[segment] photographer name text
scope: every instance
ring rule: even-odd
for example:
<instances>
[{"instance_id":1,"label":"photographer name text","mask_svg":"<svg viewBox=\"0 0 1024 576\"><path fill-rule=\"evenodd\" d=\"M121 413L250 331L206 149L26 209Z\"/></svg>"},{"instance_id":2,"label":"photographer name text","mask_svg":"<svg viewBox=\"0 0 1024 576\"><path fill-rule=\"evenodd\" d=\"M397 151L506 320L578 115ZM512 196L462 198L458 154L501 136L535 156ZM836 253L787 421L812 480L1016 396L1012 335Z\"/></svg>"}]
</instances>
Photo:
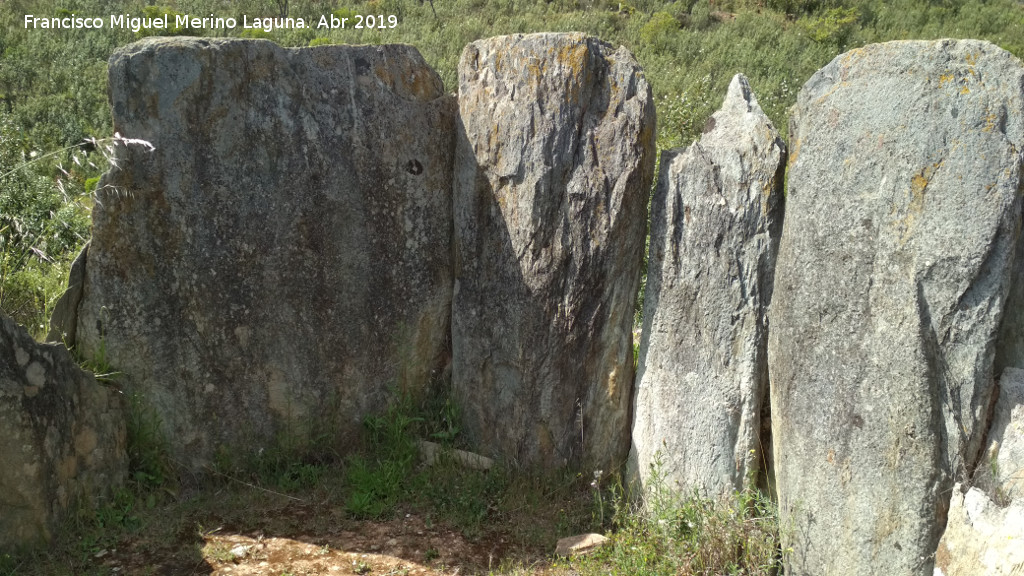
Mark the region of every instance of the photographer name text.
<instances>
[{"instance_id":1,"label":"photographer name text","mask_svg":"<svg viewBox=\"0 0 1024 576\"><path fill-rule=\"evenodd\" d=\"M237 28L259 30L269 33L281 29L373 29L396 28L399 19L394 15L372 14L368 15L354 14L347 16L328 14L308 20L300 17L255 17L244 15L239 19L232 17L218 17L214 16L196 17L186 14L166 14L154 17L137 17L130 14L111 15L107 18L97 17L82 17L75 15L56 17L44 17L26 14L24 18L24 28L29 29L59 30L64 29L99 29L106 28L129 29L136 33L145 30L199 29L208 30L232 30Z\"/></svg>"}]
</instances>

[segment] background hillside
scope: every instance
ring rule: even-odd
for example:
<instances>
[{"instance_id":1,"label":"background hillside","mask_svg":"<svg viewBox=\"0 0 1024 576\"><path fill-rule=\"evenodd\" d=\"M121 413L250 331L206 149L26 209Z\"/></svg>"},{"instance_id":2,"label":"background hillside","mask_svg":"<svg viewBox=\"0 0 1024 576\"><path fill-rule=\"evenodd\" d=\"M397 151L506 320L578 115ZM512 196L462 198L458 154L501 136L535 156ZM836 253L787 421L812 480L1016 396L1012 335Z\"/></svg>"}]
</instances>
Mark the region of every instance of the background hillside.
<instances>
[{"instance_id":1,"label":"background hillside","mask_svg":"<svg viewBox=\"0 0 1024 576\"><path fill-rule=\"evenodd\" d=\"M583 31L631 49L644 67L657 101L659 150L686 145L698 135L706 118L720 105L730 78L739 71L748 76L762 106L784 134L787 128L786 114L803 82L840 52L869 43L898 39L973 38L987 39L1020 57L1024 55L1024 4L1013 0L892 0L679 0L673 3L656 0L447 0L369 0L350 3L310 0L183 0L155 6L142 2L9 0L0 6L0 309L41 336L49 310L62 291L69 264L89 236L90 192L106 166L103 142L83 144L86 139L112 136L106 93L106 61L113 50L142 36L127 30L25 30L24 14L102 16L108 26L110 14L154 15L178 13L200 16L293 16L315 21L321 14L397 16L399 24L393 29L367 30L197 31L206 35L237 35L268 38L288 47L335 43L408 43L416 46L440 73L448 90L455 90L458 58L465 44L487 36L544 31ZM181 34L197 34L192 30L174 30Z\"/></svg>"}]
</instances>

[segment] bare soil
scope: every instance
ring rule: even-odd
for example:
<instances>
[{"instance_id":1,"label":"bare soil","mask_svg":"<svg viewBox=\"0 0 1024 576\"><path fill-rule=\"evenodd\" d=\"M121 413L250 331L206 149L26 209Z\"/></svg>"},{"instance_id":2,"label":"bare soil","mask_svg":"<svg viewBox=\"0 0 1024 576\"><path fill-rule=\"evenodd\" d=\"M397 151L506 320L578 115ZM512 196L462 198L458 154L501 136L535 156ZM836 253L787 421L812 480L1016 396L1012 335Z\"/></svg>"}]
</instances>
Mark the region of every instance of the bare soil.
<instances>
[{"instance_id":1,"label":"bare soil","mask_svg":"<svg viewBox=\"0 0 1024 576\"><path fill-rule=\"evenodd\" d=\"M146 575L260 575L287 576L349 574L394 575L565 574L551 563L557 532L555 516L565 510L541 511L528 506L520 508L521 514L495 513L471 535L435 518L432 511L409 507L397 510L389 519L359 521L346 512L341 502L300 500L290 496L245 493L232 490L213 506L208 503L218 494L203 494L191 504L173 503L146 513L141 526L74 563L70 573Z\"/></svg>"}]
</instances>

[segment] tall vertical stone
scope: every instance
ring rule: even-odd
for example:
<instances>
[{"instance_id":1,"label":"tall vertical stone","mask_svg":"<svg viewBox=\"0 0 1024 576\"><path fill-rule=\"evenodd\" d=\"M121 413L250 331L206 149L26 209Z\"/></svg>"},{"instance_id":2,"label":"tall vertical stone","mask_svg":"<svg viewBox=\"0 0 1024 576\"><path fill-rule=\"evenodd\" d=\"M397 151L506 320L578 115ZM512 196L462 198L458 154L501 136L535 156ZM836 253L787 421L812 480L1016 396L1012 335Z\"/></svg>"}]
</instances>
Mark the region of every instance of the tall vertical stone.
<instances>
[{"instance_id":1,"label":"tall vertical stone","mask_svg":"<svg viewBox=\"0 0 1024 576\"><path fill-rule=\"evenodd\" d=\"M500 37L474 42L464 50L459 67L460 132L457 137L455 199L456 280L452 315L453 389L463 408L467 431L483 452L522 465L553 466L580 459L599 466L623 461L627 455L633 370L631 327L644 241L646 206L654 165L654 110L649 86L630 52L576 33Z\"/></svg>"},{"instance_id":2,"label":"tall vertical stone","mask_svg":"<svg viewBox=\"0 0 1024 576\"><path fill-rule=\"evenodd\" d=\"M101 179L74 338L84 356L101 354L122 373L126 392L140 395L159 415L176 460L199 470L220 452L242 457L280 444L300 448L313 439L329 437L342 452L360 429L363 416L384 409L393 389L421 390L446 361L452 284L450 244L455 102L416 50L408 46L328 46L287 50L267 41L160 38L118 49L109 65L114 129L126 138L150 141L155 151L132 145L118 147L118 166Z\"/></svg>"},{"instance_id":3,"label":"tall vertical stone","mask_svg":"<svg viewBox=\"0 0 1024 576\"><path fill-rule=\"evenodd\" d=\"M9 550L41 544L54 536L66 514L77 507L94 505L122 485L128 473L125 420L118 393L98 383L91 374L80 368L62 344L37 344L26 330L5 316L0 315L0 477L0 550Z\"/></svg>"},{"instance_id":4,"label":"tall vertical stone","mask_svg":"<svg viewBox=\"0 0 1024 576\"><path fill-rule=\"evenodd\" d=\"M671 488L690 495L695 490L709 496L727 495L754 485L763 457L760 429L762 403L767 393L767 313L782 218L782 190L785 149L779 134L762 110L744 75L735 76L721 109L710 118L700 140L686 149L662 153L660 177L652 204L648 275L634 414L630 468L644 484L650 480L656 459L662 466L657 475Z\"/></svg>"},{"instance_id":5,"label":"tall vertical stone","mask_svg":"<svg viewBox=\"0 0 1024 576\"><path fill-rule=\"evenodd\" d=\"M1021 151L1024 144L1024 65L1010 54L986 42L945 40L933 42L895 42L868 46L837 57L807 82L799 95L792 124L786 217L780 248L770 317L769 354L774 449L780 504L787 575L889 574L930 576L954 481L973 468L980 447L993 387L994 344L1006 298L1020 221L1022 182Z\"/></svg>"}]
</instances>

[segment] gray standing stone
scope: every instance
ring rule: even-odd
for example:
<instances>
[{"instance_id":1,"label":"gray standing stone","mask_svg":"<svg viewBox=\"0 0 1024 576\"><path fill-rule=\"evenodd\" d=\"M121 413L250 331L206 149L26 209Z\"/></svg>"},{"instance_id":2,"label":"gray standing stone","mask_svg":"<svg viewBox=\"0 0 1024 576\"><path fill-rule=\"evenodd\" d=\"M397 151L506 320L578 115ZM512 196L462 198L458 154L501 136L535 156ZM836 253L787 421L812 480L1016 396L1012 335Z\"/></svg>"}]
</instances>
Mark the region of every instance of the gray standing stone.
<instances>
[{"instance_id":1,"label":"gray standing stone","mask_svg":"<svg viewBox=\"0 0 1024 576\"><path fill-rule=\"evenodd\" d=\"M0 470L0 550L10 550L42 543L53 537L65 513L81 505L91 505L123 484L128 471L125 422L118 394L96 382L92 375L79 367L62 344L37 344L25 329L6 316L0 315Z\"/></svg>"},{"instance_id":2,"label":"gray standing stone","mask_svg":"<svg viewBox=\"0 0 1024 576\"><path fill-rule=\"evenodd\" d=\"M986 42L945 40L932 42L895 42L868 46L839 56L804 84L792 120L787 205L770 314L769 357L773 435L784 549L787 575L895 574L932 575L935 551L946 518L953 481L975 465L993 387L994 341L1002 314L1020 224L1021 146L1024 142L1024 66L1010 54Z\"/></svg>"},{"instance_id":3,"label":"gray standing stone","mask_svg":"<svg viewBox=\"0 0 1024 576\"><path fill-rule=\"evenodd\" d=\"M634 359L630 333L644 242L646 207L654 160L654 111L650 90L638 64L629 52L580 34L539 34L501 37L475 42L464 49L459 68L460 133L457 138L455 197L456 281L453 306L453 389L463 408L467 432L485 454L523 465L554 466L581 459L597 466L623 463L627 454Z\"/></svg>"},{"instance_id":4,"label":"gray standing stone","mask_svg":"<svg viewBox=\"0 0 1024 576\"><path fill-rule=\"evenodd\" d=\"M200 469L219 453L245 455L276 447L302 448L314 439L331 439L335 450L345 451L360 429L363 416L382 410L396 389L419 391L446 362L452 284L450 243L455 104L437 75L410 46L328 46L288 50L266 41L163 38L140 42L116 51L109 65L114 127L122 136L152 142L153 153L140 146L119 147L119 166L101 180L77 324L76 344L85 356L99 354L124 374L124 387L150 405L160 417L175 458L189 469Z\"/></svg>"},{"instance_id":5,"label":"gray standing stone","mask_svg":"<svg viewBox=\"0 0 1024 576\"><path fill-rule=\"evenodd\" d=\"M762 403L767 393L767 312L782 220L782 190L785 147L773 125L762 111L744 75L735 76L721 109L710 118L700 141L685 149L665 152L653 202L647 286L629 469L645 484L650 481L656 459L661 461L660 477L669 488L691 495L694 490L715 498L755 485L762 458L760 431Z\"/></svg>"}]
</instances>

